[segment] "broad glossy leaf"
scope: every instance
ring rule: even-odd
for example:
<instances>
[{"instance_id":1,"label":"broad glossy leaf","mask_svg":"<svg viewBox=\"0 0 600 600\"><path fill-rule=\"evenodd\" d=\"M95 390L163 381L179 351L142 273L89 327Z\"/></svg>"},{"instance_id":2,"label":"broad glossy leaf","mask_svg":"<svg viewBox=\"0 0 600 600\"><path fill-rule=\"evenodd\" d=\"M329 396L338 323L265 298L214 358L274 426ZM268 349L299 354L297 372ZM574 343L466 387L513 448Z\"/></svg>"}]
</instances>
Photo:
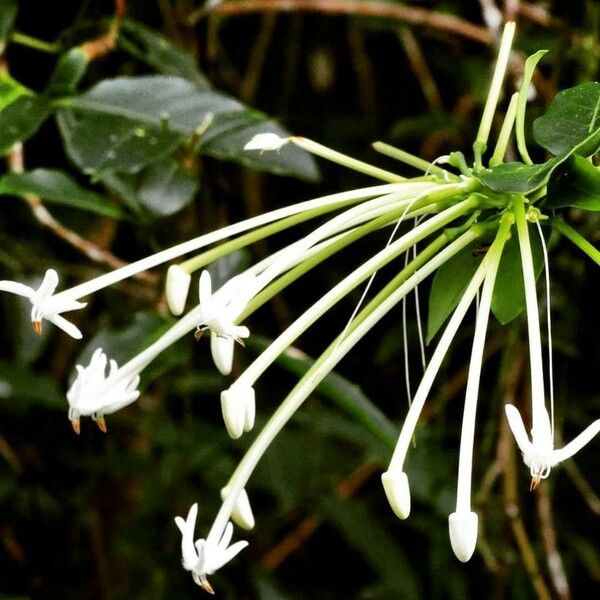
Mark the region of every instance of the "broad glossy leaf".
<instances>
[{"instance_id":1,"label":"broad glossy leaf","mask_svg":"<svg viewBox=\"0 0 600 600\"><path fill-rule=\"evenodd\" d=\"M198 183L180 164L173 160L167 159L146 167L140 174L137 194L140 204L155 216L166 216L174 214L191 202L198 188Z\"/></svg>"},{"instance_id":2,"label":"broad glossy leaf","mask_svg":"<svg viewBox=\"0 0 600 600\"><path fill-rule=\"evenodd\" d=\"M79 47L75 47L60 57L52 74L46 90L47 95L54 96L74 93L76 88L86 71L89 61L88 57L84 51Z\"/></svg>"},{"instance_id":3,"label":"broad glossy leaf","mask_svg":"<svg viewBox=\"0 0 600 600\"><path fill-rule=\"evenodd\" d=\"M588 82L573 88L561 91L555 97L547 112L533 122L533 132L535 140L542 146L554 154L558 155L569 151L579 144L593 132L600 129L600 82ZM588 156L599 150L593 143L579 148L576 152L583 156Z\"/></svg>"},{"instance_id":4,"label":"broad glossy leaf","mask_svg":"<svg viewBox=\"0 0 600 600\"><path fill-rule=\"evenodd\" d=\"M556 157L542 164L529 165L518 162L513 162L505 163L478 173L477 178L485 185L494 191L501 192L518 193L527 194L545 185L553 170L562 161Z\"/></svg>"},{"instance_id":5,"label":"broad glossy leaf","mask_svg":"<svg viewBox=\"0 0 600 600\"><path fill-rule=\"evenodd\" d=\"M548 185L547 199L544 204L544 208L560 208L569 206L576 207L591 211L600 211L600 171L586 159L579 156L574 155L551 175Z\"/></svg>"},{"instance_id":6,"label":"broad glossy leaf","mask_svg":"<svg viewBox=\"0 0 600 600\"><path fill-rule=\"evenodd\" d=\"M138 59L148 64L161 73L181 76L201 88L210 86L203 74L198 70L193 56L164 36L140 23L131 19L124 19L119 32L119 45Z\"/></svg>"},{"instance_id":7,"label":"broad glossy leaf","mask_svg":"<svg viewBox=\"0 0 600 600\"><path fill-rule=\"evenodd\" d=\"M513 234L505 244L494 287L491 310L498 320L503 324L510 322L525 310L525 294L523 280L523 275L518 237L515 230ZM528 227L533 259L535 278L539 276L543 267L543 255L541 243L537 227L530 225Z\"/></svg>"},{"instance_id":8,"label":"broad glossy leaf","mask_svg":"<svg viewBox=\"0 0 600 600\"><path fill-rule=\"evenodd\" d=\"M432 282L429 299L426 342L429 343L456 307L475 271L481 262L483 255L476 252L474 247L467 247L455 255L437 270Z\"/></svg>"},{"instance_id":9,"label":"broad glossy leaf","mask_svg":"<svg viewBox=\"0 0 600 600\"><path fill-rule=\"evenodd\" d=\"M52 109L48 101L44 97L28 94L24 94L19 97L0 111L0 153L3 155L7 153L16 142L23 141L27 139L34 134L50 114Z\"/></svg>"},{"instance_id":10,"label":"broad glossy leaf","mask_svg":"<svg viewBox=\"0 0 600 600\"><path fill-rule=\"evenodd\" d=\"M108 201L102 196L82 187L73 179L62 171L46 169L36 169L20 173L8 173L0 178L0 195L24 196L28 194L32 194L51 202L114 218L119 218L123 216L122 211L116 206Z\"/></svg>"},{"instance_id":11,"label":"broad glossy leaf","mask_svg":"<svg viewBox=\"0 0 600 600\"><path fill-rule=\"evenodd\" d=\"M277 153L244 152L243 147L257 132L272 131L284 136L290 135L259 112L247 109L237 101L215 90L202 88L179 77L171 76L146 76L142 77L123 77L103 81L81 96L63 102L59 115L59 123L68 152L77 165L88 171L112 170L134 172L169 153L200 129L204 130L197 145L199 153L235 161L256 168L313 179L317 176L315 164L309 154L291 144Z\"/></svg>"},{"instance_id":12,"label":"broad glossy leaf","mask_svg":"<svg viewBox=\"0 0 600 600\"><path fill-rule=\"evenodd\" d=\"M483 171L477 174L477 178L485 185L494 191L526 194L534 191L545 185L556 168L569 159L571 155L585 153L594 154L600 147L600 126L588 135L576 145L559 156L553 158L542 164L528 165L521 163L506 163Z\"/></svg>"}]
</instances>

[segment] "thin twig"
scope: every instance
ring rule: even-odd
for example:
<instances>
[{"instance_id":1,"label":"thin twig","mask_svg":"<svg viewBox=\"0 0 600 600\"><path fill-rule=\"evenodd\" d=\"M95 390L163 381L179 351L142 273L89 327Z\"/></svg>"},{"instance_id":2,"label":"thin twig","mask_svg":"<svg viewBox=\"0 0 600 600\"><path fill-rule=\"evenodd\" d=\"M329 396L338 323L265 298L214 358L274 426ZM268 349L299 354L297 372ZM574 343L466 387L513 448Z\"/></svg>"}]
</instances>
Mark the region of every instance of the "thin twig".
<instances>
[{"instance_id":1,"label":"thin twig","mask_svg":"<svg viewBox=\"0 0 600 600\"><path fill-rule=\"evenodd\" d=\"M414 75L418 80L430 110L436 112L440 112L444 110L441 96L422 49L416 37L410 28L403 27L398 30L397 34L405 52Z\"/></svg>"},{"instance_id":2,"label":"thin twig","mask_svg":"<svg viewBox=\"0 0 600 600\"><path fill-rule=\"evenodd\" d=\"M562 559L557 546L557 538L554 523L552 505L548 485L543 485L538 488L536 496L537 504L537 510L540 523L540 529L542 540L546 554L546 558L551 581L558 597L562 600L570 600L571 594Z\"/></svg>"},{"instance_id":3,"label":"thin twig","mask_svg":"<svg viewBox=\"0 0 600 600\"><path fill-rule=\"evenodd\" d=\"M489 45L494 41L493 37L487 29L454 15L406 5L379 1L366 2L358 0L246 0L242 2L230 2L224 1L214 5L207 9L203 7L190 15L187 21L189 25L194 25L207 14L225 16L237 16L250 13L271 11L282 12L313 12L332 15L345 15L386 18L441 31L449 32L485 45Z\"/></svg>"},{"instance_id":4,"label":"thin twig","mask_svg":"<svg viewBox=\"0 0 600 600\"><path fill-rule=\"evenodd\" d=\"M34 217L39 223L50 230L58 237L78 250L94 262L102 263L114 269L121 267L127 263L66 227L51 215L38 196L31 194L26 194L22 196L29 206ZM8 165L11 172L20 173L24 172L24 157L23 146L20 142L15 144L8 155ZM138 279L154 284L158 281L156 275L145 272L139 274Z\"/></svg>"}]
</instances>

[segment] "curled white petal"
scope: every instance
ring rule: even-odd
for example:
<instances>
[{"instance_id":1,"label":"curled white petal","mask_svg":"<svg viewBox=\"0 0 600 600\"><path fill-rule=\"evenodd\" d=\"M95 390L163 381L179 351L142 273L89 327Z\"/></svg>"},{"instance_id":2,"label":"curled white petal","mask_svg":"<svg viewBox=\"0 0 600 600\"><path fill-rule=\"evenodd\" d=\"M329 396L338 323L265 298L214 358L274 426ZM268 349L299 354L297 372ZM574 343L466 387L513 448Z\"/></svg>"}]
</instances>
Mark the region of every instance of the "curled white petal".
<instances>
[{"instance_id":1,"label":"curled white petal","mask_svg":"<svg viewBox=\"0 0 600 600\"><path fill-rule=\"evenodd\" d=\"M289 138L284 138L274 133L260 133L255 135L252 139L245 144L244 149L245 150L274 151L279 149L289 142Z\"/></svg>"},{"instance_id":2,"label":"curled white petal","mask_svg":"<svg viewBox=\"0 0 600 600\"><path fill-rule=\"evenodd\" d=\"M467 562L472 556L476 547L478 531L478 517L476 513L471 511L461 511L452 513L449 517L449 532L452 549L457 558L462 562Z\"/></svg>"},{"instance_id":3,"label":"curled white petal","mask_svg":"<svg viewBox=\"0 0 600 600\"><path fill-rule=\"evenodd\" d=\"M409 483L406 473L402 472L392 472L388 471L382 474L381 479L388 501L395 514L401 519L405 519L409 516L411 508L411 500Z\"/></svg>"},{"instance_id":4,"label":"curled white petal","mask_svg":"<svg viewBox=\"0 0 600 600\"><path fill-rule=\"evenodd\" d=\"M192 570L198 565L199 559L193 539L198 507L196 502L191 507L185 520L180 516L175 517L175 522L179 529L182 535L181 549L182 553L182 559L183 565L186 570Z\"/></svg>"},{"instance_id":5,"label":"curled white petal","mask_svg":"<svg viewBox=\"0 0 600 600\"><path fill-rule=\"evenodd\" d=\"M179 265L171 265L167 272L165 289L167 302L170 310L174 315L181 315L184 311L191 281L191 275Z\"/></svg>"},{"instance_id":6,"label":"curled white petal","mask_svg":"<svg viewBox=\"0 0 600 600\"><path fill-rule=\"evenodd\" d=\"M37 334L42 332L42 321L45 319L51 322L75 339L79 339L83 336L77 327L61 316L61 313L80 309L86 306L86 303L58 295L54 295L59 279L57 272L53 269L48 269L45 274L40 286L36 289L21 283L5 280L0 282L0 291L4 291L28 298L32 305L31 312L31 320Z\"/></svg>"}]
</instances>

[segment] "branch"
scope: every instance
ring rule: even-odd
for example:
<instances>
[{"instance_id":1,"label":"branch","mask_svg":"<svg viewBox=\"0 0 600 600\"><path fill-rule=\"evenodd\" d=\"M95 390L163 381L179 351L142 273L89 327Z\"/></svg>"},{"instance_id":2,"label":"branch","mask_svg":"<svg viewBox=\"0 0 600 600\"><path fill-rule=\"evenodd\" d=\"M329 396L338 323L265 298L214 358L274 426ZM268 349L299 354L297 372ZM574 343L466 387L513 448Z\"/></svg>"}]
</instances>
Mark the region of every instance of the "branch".
<instances>
[{"instance_id":1,"label":"branch","mask_svg":"<svg viewBox=\"0 0 600 600\"><path fill-rule=\"evenodd\" d=\"M203 7L190 15L187 21L189 25L194 25L207 14L222 16L236 16L259 12L314 12L330 15L346 15L385 18L440 31L449 32L485 45L491 45L495 39L486 28L472 23L455 15L437 12L422 8L380 1L366 2L358 0L246 0L242 2L223 1L207 9Z\"/></svg>"}]
</instances>

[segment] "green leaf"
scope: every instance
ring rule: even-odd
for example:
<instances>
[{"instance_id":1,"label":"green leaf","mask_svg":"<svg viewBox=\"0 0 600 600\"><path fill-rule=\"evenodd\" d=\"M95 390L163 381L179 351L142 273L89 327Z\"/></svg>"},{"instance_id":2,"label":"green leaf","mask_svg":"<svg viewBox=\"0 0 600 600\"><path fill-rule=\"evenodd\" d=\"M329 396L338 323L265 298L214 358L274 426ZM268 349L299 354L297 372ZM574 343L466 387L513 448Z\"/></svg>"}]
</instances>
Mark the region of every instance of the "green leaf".
<instances>
[{"instance_id":1,"label":"green leaf","mask_svg":"<svg viewBox=\"0 0 600 600\"><path fill-rule=\"evenodd\" d=\"M23 86L17 81L11 77L8 73L0 72L0 111L23 95L30 94L29 90Z\"/></svg>"},{"instance_id":2,"label":"green leaf","mask_svg":"<svg viewBox=\"0 0 600 600\"><path fill-rule=\"evenodd\" d=\"M13 412L20 412L38 406L51 409L66 410L67 405L65 397L54 380L47 376L38 374L27 367L18 365L13 362L0 360L0 397L4 409Z\"/></svg>"},{"instance_id":3,"label":"green leaf","mask_svg":"<svg viewBox=\"0 0 600 600\"><path fill-rule=\"evenodd\" d=\"M600 129L600 82L589 82L560 92L555 97L547 112L534 121L533 128L534 138L540 145L556 155L567 152L577 146L594 132ZM597 151L593 144L581 146L576 153L584 156L590 156Z\"/></svg>"},{"instance_id":4,"label":"green leaf","mask_svg":"<svg viewBox=\"0 0 600 600\"><path fill-rule=\"evenodd\" d=\"M431 290L429 296L429 303L426 340L428 344L433 338L456 307L481 261L483 256L476 253L472 247L467 247L452 257L437 270L432 282Z\"/></svg>"},{"instance_id":5,"label":"green leaf","mask_svg":"<svg viewBox=\"0 0 600 600\"><path fill-rule=\"evenodd\" d=\"M500 192L528 194L546 185L553 172L571 156L575 154L581 154L580 149L593 150L592 155L600 148L600 127L585 138L577 145L561 155L553 158L542 164L530 165L515 162L503 164L477 173L477 178L485 185L494 191Z\"/></svg>"},{"instance_id":6,"label":"green leaf","mask_svg":"<svg viewBox=\"0 0 600 600\"><path fill-rule=\"evenodd\" d=\"M562 161L558 156L542 164L530 165L518 162L512 162L501 164L490 169L487 169L477 174L477 178L485 185L494 191L501 192L526 194L536 190L545 185L552 172Z\"/></svg>"},{"instance_id":7,"label":"green leaf","mask_svg":"<svg viewBox=\"0 0 600 600\"><path fill-rule=\"evenodd\" d=\"M6 41L12 29L18 12L18 8L16 0L0 0L0 55L4 52Z\"/></svg>"},{"instance_id":8,"label":"green leaf","mask_svg":"<svg viewBox=\"0 0 600 600\"><path fill-rule=\"evenodd\" d=\"M24 196L30 194L38 196L47 201L114 218L122 218L123 212L100 195L80 187L78 183L62 171L46 169L36 169L20 173L8 173L0 178L0 195Z\"/></svg>"},{"instance_id":9,"label":"green leaf","mask_svg":"<svg viewBox=\"0 0 600 600\"><path fill-rule=\"evenodd\" d=\"M148 64L161 73L180 76L195 84L199 87L210 87L205 77L198 69L193 56L164 36L140 23L130 19L125 19L122 23L119 33L119 43L125 50L138 59Z\"/></svg>"},{"instance_id":10,"label":"green leaf","mask_svg":"<svg viewBox=\"0 0 600 600\"><path fill-rule=\"evenodd\" d=\"M64 100L58 116L60 129L69 154L78 166L89 172L108 170L134 172L171 152L180 144L191 138L199 129L203 129L197 148L200 153L241 163L248 166L282 174L290 174L308 179L316 179L317 173L315 163L309 154L293 145L286 146L278 153L245 152L242 147L257 133L268 131L287 137L288 133L259 112L247 109L237 101L212 89L201 88L179 77L171 76L147 76L143 77L123 77L103 81L81 96Z\"/></svg>"},{"instance_id":11,"label":"green leaf","mask_svg":"<svg viewBox=\"0 0 600 600\"><path fill-rule=\"evenodd\" d=\"M162 217L174 214L191 202L198 188L198 182L176 161L167 159L153 164L144 169L140 174L139 186L137 194L141 205L155 216Z\"/></svg>"},{"instance_id":12,"label":"green leaf","mask_svg":"<svg viewBox=\"0 0 600 600\"><path fill-rule=\"evenodd\" d=\"M600 171L586 159L579 156L574 155L551 175L548 185L547 198L543 207L552 209L570 206L592 211L600 211Z\"/></svg>"},{"instance_id":13,"label":"green leaf","mask_svg":"<svg viewBox=\"0 0 600 600\"><path fill-rule=\"evenodd\" d=\"M525 309L525 294L520 250L518 238L515 232L507 242L504 247L494 287L491 310L501 324L506 324L521 314ZM543 252L539 235L536 227L528 225L531 246L535 277L539 276L543 267Z\"/></svg>"},{"instance_id":14,"label":"green leaf","mask_svg":"<svg viewBox=\"0 0 600 600\"><path fill-rule=\"evenodd\" d=\"M52 111L50 104L44 97L29 94L25 94L20 96L14 101L2 109L0 113L0 153L3 155L7 153L16 142L23 141L27 139L36 132Z\"/></svg>"},{"instance_id":15,"label":"green leaf","mask_svg":"<svg viewBox=\"0 0 600 600\"><path fill-rule=\"evenodd\" d=\"M86 71L89 61L87 54L83 51L81 47L75 47L60 57L52 74L46 90L46 94L53 96L65 95L74 93L78 84L84 75Z\"/></svg>"}]
</instances>

